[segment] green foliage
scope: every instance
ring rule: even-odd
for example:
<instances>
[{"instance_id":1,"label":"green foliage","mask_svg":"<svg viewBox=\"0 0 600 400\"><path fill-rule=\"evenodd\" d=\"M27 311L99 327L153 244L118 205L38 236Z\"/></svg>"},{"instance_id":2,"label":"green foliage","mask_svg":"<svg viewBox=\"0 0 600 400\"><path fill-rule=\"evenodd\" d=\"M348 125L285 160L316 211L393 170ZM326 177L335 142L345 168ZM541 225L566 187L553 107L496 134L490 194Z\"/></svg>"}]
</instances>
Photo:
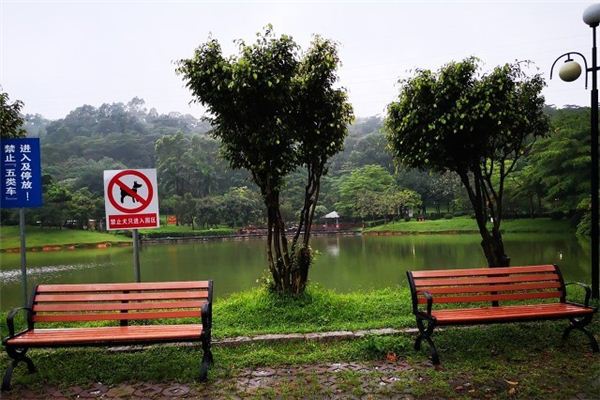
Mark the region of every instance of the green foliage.
<instances>
[{"instance_id":1,"label":"green foliage","mask_svg":"<svg viewBox=\"0 0 600 400\"><path fill-rule=\"evenodd\" d=\"M515 167L517 162L530 148L533 140L546 134L548 130L548 119L544 113L544 99L540 92L545 84L541 75L526 76L521 63L508 64L498 67L488 74L478 74L478 61L472 57L462 61L447 64L436 73L428 70L420 70L412 77L403 81L398 101L389 104L386 122L387 136L395 156L402 164L413 168L430 169L441 172L451 171L457 173L466 189L475 213L482 239L482 246L490 266L506 266L509 260L504 252L500 227L503 215L503 201L505 180ZM494 222L491 231L486 226L489 216Z\"/></svg>"},{"instance_id":2,"label":"green foliage","mask_svg":"<svg viewBox=\"0 0 600 400\"><path fill-rule=\"evenodd\" d=\"M546 201L550 202L554 208L559 207L564 211L573 210L582 199L589 196L591 165L589 128L590 112L586 107L581 109L557 110L552 117L552 125L551 136L538 141L534 146L531 155L528 160L531 166L527 173L531 176L530 180L534 183L539 183L543 188L543 195Z\"/></svg>"},{"instance_id":3,"label":"green foliage","mask_svg":"<svg viewBox=\"0 0 600 400\"><path fill-rule=\"evenodd\" d=\"M20 112L23 106L23 102L19 100L10 103L9 97L8 93L2 91L0 86L0 138L18 138L26 136L26 132L23 126L24 120Z\"/></svg>"},{"instance_id":4,"label":"green foliage","mask_svg":"<svg viewBox=\"0 0 600 400\"><path fill-rule=\"evenodd\" d=\"M309 251L310 227L319 196L320 182L329 158L341 150L347 133L347 124L352 120L352 110L344 90L334 88L339 60L335 43L315 36L308 50L301 54L296 43L287 35L275 37L270 26L258 34L256 43L250 44L239 41L239 56L224 57L218 40L212 39L197 48L192 58L180 60L178 70L197 101L204 105L212 116L213 136L220 140L222 153L234 169L242 168L248 170L260 190L267 209L268 251L269 266L278 292L302 293L307 280L310 257L296 257ZM299 168L305 168L307 173L304 198L297 230L289 248L282 214L280 197L285 177ZM300 235L304 235L300 247L296 248ZM301 259L307 260L308 264L301 263Z\"/></svg>"},{"instance_id":5,"label":"green foliage","mask_svg":"<svg viewBox=\"0 0 600 400\"><path fill-rule=\"evenodd\" d=\"M340 200L335 206L345 215L351 215L355 217L366 218L385 217L393 215L402 216L410 209L418 208L421 204L421 197L415 192L410 190L398 188L392 175L380 165L367 165L353 171L339 180L339 192Z\"/></svg>"}]
</instances>

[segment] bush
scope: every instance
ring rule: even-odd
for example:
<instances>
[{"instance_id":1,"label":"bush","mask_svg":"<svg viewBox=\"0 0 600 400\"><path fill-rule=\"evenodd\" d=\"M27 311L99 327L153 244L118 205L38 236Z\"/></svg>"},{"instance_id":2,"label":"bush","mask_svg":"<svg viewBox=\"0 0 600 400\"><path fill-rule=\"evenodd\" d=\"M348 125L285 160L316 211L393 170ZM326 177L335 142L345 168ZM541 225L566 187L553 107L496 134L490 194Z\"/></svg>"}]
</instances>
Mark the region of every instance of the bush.
<instances>
[{"instance_id":1,"label":"bush","mask_svg":"<svg viewBox=\"0 0 600 400\"><path fill-rule=\"evenodd\" d=\"M409 222L411 219L411 217L407 216L405 218L404 216L404 221L407 222Z\"/></svg>"},{"instance_id":2,"label":"bush","mask_svg":"<svg viewBox=\"0 0 600 400\"><path fill-rule=\"evenodd\" d=\"M453 218L453 214L452 213L448 213L444 215L444 218L447 219L451 219Z\"/></svg>"},{"instance_id":3,"label":"bush","mask_svg":"<svg viewBox=\"0 0 600 400\"><path fill-rule=\"evenodd\" d=\"M588 212L583 215L577 226L576 234L582 236L587 236L587 237L591 236L591 212Z\"/></svg>"},{"instance_id":4,"label":"bush","mask_svg":"<svg viewBox=\"0 0 600 400\"><path fill-rule=\"evenodd\" d=\"M565 213L562 211L554 211L550 213L550 218L553 220L560 220L564 218L565 217Z\"/></svg>"}]
</instances>

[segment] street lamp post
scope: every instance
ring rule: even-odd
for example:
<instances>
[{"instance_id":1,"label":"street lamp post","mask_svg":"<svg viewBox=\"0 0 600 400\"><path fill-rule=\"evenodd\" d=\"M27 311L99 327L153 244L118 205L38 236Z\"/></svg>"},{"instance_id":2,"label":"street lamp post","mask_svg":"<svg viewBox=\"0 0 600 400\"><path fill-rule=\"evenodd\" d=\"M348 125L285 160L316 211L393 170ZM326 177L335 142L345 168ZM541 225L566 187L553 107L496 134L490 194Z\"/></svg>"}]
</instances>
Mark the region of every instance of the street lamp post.
<instances>
[{"instance_id":1,"label":"street lamp post","mask_svg":"<svg viewBox=\"0 0 600 400\"><path fill-rule=\"evenodd\" d=\"M571 58L574 56L578 56L582 58L585 69L585 87L587 90L588 73L592 73L592 82L591 101L592 105L591 114L591 143L592 165L591 189L592 205L592 235L591 239L592 255L592 297L596 299L600 298L599 277L600 252L598 202L598 82L597 75L599 69L596 54L596 29L600 23L600 4L594 4L586 8L583 14L583 21L592 28L592 66L588 68L586 58L580 53L573 51L562 55L555 60L550 69L550 79L552 79L552 72L557 61L566 56L565 63L561 66L558 74L563 81L570 82L576 80L581 74L581 66Z\"/></svg>"},{"instance_id":2,"label":"street lamp post","mask_svg":"<svg viewBox=\"0 0 600 400\"><path fill-rule=\"evenodd\" d=\"M571 58L574 56L578 56L582 58L584 63L585 77L585 86L587 90L588 73L591 73L592 79L591 102L591 214L591 245L592 297L596 299L600 298L599 278L600 250L599 211L599 169L598 146L598 99L597 76L598 67L597 63L596 30L600 23L600 4L595 4L586 8L583 14L583 21L592 28L593 34L592 59L592 66L588 68L586 59L581 53L575 52L566 53L557 58L552 65L550 73L550 80L552 77L552 72L556 62L564 57L568 58L559 70L559 77L563 80L569 82L576 80L580 75L582 70L580 65Z\"/></svg>"}]
</instances>

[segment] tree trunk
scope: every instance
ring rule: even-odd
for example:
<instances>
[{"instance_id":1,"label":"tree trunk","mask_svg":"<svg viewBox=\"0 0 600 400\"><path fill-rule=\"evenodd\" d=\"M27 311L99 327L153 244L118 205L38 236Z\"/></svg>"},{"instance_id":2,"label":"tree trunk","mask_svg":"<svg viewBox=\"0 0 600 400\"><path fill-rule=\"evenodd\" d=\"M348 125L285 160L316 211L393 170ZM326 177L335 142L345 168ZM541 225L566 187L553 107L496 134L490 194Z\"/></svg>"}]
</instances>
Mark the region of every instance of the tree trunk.
<instances>
[{"instance_id":1,"label":"tree trunk","mask_svg":"<svg viewBox=\"0 0 600 400\"><path fill-rule=\"evenodd\" d=\"M505 253L503 244L502 239L494 239L491 235L481 241L481 245L488 263L488 267L506 267L510 266L510 259Z\"/></svg>"}]
</instances>

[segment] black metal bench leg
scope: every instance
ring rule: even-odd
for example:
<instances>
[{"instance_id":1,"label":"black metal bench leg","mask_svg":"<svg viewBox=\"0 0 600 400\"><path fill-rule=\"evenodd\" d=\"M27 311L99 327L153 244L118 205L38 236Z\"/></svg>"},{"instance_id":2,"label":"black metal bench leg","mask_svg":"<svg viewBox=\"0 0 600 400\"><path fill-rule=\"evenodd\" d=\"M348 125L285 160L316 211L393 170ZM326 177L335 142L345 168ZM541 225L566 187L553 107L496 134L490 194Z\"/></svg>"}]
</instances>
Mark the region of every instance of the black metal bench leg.
<instances>
[{"instance_id":1,"label":"black metal bench leg","mask_svg":"<svg viewBox=\"0 0 600 400\"><path fill-rule=\"evenodd\" d=\"M568 337L570 333L575 327L574 325L570 324L564 331L562 337L563 340L566 340Z\"/></svg>"},{"instance_id":2,"label":"black metal bench leg","mask_svg":"<svg viewBox=\"0 0 600 400\"><path fill-rule=\"evenodd\" d=\"M210 340L205 338L202 341L203 356L200 369L200 381L205 382L208 377L208 372L209 366L213 364L213 353L212 355Z\"/></svg>"},{"instance_id":3,"label":"black metal bench leg","mask_svg":"<svg viewBox=\"0 0 600 400\"><path fill-rule=\"evenodd\" d=\"M434 365L440 365L439 355L431 337L433 333L435 326L435 321L431 320L427 320L427 327L425 327L424 320L417 318L417 325L420 333L419 334L415 341L414 348L418 351L421 347L421 343L423 340L427 341L430 346L431 358Z\"/></svg>"},{"instance_id":4,"label":"black metal bench leg","mask_svg":"<svg viewBox=\"0 0 600 400\"><path fill-rule=\"evenodd\" d=\"M421 347L421 343L422 339L423 339L421 334L419 334L415 341L414 348L417 351L419 351Z\"/></svg>"},{"instance_id":5,"label":"black metal bench leg","mask_svg":"<svg viewBox=\"0 0 600 400\"><path fill-rule=\"evenodd\" d=\"M8 367L4 375L1 388L2 391L9 391L11 388L11 381L13 372L16 367L18 363L22 361L26 363L28 370L30 374L34 373L37 371L33 362L30 358L26 356L27 349L18 349L10 347L6 348L7 353L13 360Z\"/></svg>"},{"instance_id":6,"label":"black metal bench leg","mask_svg":"<svg viewBox=\"0 0 600 400\"><path fill-rule=\"evenodd\" d=\"M584 328L590 323L592 319L590 316L588 316L578 319L574 318L570 318L570 325L565 330L563 334L563 339L566 339L571 331L571 330L576 329L584 333L588 337L591 346L594 353L600 352L599 345L592 332L591 332Z\"/></svg>"}]
</instances>

